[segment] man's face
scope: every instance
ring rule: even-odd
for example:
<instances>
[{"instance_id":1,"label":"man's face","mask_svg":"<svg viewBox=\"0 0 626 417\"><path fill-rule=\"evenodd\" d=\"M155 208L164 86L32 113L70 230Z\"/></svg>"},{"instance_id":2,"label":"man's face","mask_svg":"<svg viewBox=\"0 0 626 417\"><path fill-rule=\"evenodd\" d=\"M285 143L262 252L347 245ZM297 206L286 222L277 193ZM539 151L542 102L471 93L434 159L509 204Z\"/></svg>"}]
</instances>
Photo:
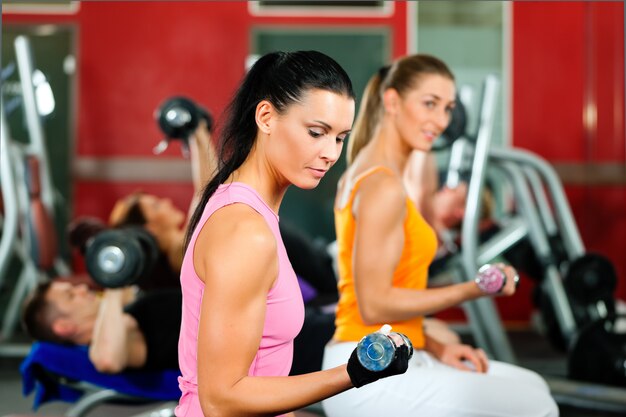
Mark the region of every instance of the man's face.
<instances>
[{"instance_id":1,"label":"man's face","mask_svg":"<svg viewBox=\"0 0 626 417\"><path fill-rule=\"evenodd\" d=\"M62 336L67 336L71 339L73 332L72 330L87 325L91 326L95 320L99 309L100 299L94 291L88 289L87 285L83 284L74 284L67 282L53 282L50 287L46 295L46 299L51 305L56 312L56 317L52 320L53 328L56 333L63 332Z\"/></svg>"}]
</instances>

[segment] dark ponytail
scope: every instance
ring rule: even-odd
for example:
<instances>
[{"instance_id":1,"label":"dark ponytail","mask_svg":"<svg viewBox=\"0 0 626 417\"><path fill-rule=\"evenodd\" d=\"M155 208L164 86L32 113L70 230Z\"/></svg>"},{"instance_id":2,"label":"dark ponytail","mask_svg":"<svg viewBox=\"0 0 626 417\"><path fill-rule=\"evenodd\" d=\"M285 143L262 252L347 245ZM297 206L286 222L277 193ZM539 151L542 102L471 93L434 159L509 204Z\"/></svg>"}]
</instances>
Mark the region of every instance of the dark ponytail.
<instances>
[{"instance_id":1,"label":"dark ponytail","mask_svg":"<svg viewBox=\"0 0 626 417\"><path fill-rule=\"evenodd\" d=\"M261 57L252 67L246 75L226 110L226 118L219 140L217 172L204 188L199 202L191 218L186 232L184 249L187 248L194 230L198 224L208 201L220 185L224 183L247 159L255 143L257 136L257 127L255 118L256 106L263 100L268 100L280 115L291 104L299 101L308 90L320 89L355 98L351 82L347 74L339 64L331 58L317 51L298 51L296 52L272 52Z\"/></svg>"}]
</instances>

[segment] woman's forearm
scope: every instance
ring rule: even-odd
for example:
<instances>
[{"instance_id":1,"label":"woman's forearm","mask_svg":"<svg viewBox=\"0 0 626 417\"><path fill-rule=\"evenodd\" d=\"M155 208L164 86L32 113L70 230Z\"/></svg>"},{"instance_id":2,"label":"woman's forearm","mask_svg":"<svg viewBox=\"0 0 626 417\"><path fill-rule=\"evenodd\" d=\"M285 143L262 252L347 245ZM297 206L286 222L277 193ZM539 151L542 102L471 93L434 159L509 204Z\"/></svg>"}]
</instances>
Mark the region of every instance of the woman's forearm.
<instances>
[{"instance_id":1,"label":"woman's forearm","mask_svg":"<svg viewBox=\"0 0 626 417\"><path fill-rule=\"evenodd\" d=\"M226 416L257 416L281 414L296 410L342 392L352 387L346 368L346 364L332 369L302 375L286 377L245 377L239 380L234 386L225 388L222 392L209 395L202 393L202 387L199 387L201 404L205 415Z\"/></svg>"},{"instance_id":2,"label":"woman's forearm","mask_svg":"<svg viewBox=\"0 0 626 417\"><path fill-rule=\"evenodd\" d=\"M480 298L483 294L473 281L443 287L421 290L393 287L362 295L359 300L359 305L364 321L369 324L402 321L434 313L460 304L466 301Z\"/></svg>"},{"instance_id":3,"label":"woman's forearm","mask_svg":"<svg viewBox=\"0 0 626 417\"><path fill-rule=\"evenodd\" d=\"M444 344L440 342L434 338L425 331L425 344L423 349L431 354L435 357L439 358Z\"/></svg>"}]
</instances>

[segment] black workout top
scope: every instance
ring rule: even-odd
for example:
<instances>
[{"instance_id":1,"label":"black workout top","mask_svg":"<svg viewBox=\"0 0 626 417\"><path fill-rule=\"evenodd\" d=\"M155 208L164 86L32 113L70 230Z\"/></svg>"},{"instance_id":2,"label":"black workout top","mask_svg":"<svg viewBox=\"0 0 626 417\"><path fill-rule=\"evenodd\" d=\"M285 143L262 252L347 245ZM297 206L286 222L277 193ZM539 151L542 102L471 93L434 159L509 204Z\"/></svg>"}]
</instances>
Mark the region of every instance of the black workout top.
<instances>
[{"instance_id":1,"label":"black workout top","mask_svg":"<svg viewBox=\"0 0 626 417\"><path fill-rule=\"evenodd\" d=\"M160 370L167 369L178 369L178 341L181 320L182 298L180 289L159 289L143 294L134 302L125 307L125 312L134 317L137 322L146 342L147 354L146 362L142 369Z\"/></svg>"},{"instance_id":2,"label":"black workout top","mask_svg":"<svg viewBox=\"0 0 626 417\"><path fill-rule=\"evenodd\" d=\"M145 291L152 291L156 289L173 288L180 289L180 272L173 269L166 254L160 251L154 265L149 273L145 274L139 278L136 284L139 288Z\"/></svg>"}]
</instances>

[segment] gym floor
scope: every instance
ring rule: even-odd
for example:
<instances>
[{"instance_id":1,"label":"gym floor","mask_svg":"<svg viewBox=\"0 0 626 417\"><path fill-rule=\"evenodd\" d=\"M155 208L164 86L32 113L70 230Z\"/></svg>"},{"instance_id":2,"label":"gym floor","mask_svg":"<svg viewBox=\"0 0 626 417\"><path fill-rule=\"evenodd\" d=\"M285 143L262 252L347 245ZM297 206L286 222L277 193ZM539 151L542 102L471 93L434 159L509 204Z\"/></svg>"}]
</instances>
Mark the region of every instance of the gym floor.
<instances>
[{"instance_id":1,"label":"gym floor","mask_svg":"<svg viewBox=\"0 0 626 417\"><path fill-rule=\"evenodd\" d=\"M546 340L535 332L518 330L509 332L510 339L521 365L537 371L546 377L558 402L562 417L609 417L626 415L626 396L623 389L618 389L593 385L574 384L564 379L566 367L565 356L552 348ZM32 411L32 396L24 397L22 393L21 377L18 370L21 358L0 358L0 417L32 415L51 416L63 416L71 405L61 402L46 403L36 412ZM144 405L103 405L96 408L87 415L91 417L102 417L114 415L120 417L132 416L139 417L170 417L165 413L160 412L162 404L153 403ZM322 415L320 407L315 406L306 411L297 413L297 417L317 416Z\"/></svg>"}]
</instances>

